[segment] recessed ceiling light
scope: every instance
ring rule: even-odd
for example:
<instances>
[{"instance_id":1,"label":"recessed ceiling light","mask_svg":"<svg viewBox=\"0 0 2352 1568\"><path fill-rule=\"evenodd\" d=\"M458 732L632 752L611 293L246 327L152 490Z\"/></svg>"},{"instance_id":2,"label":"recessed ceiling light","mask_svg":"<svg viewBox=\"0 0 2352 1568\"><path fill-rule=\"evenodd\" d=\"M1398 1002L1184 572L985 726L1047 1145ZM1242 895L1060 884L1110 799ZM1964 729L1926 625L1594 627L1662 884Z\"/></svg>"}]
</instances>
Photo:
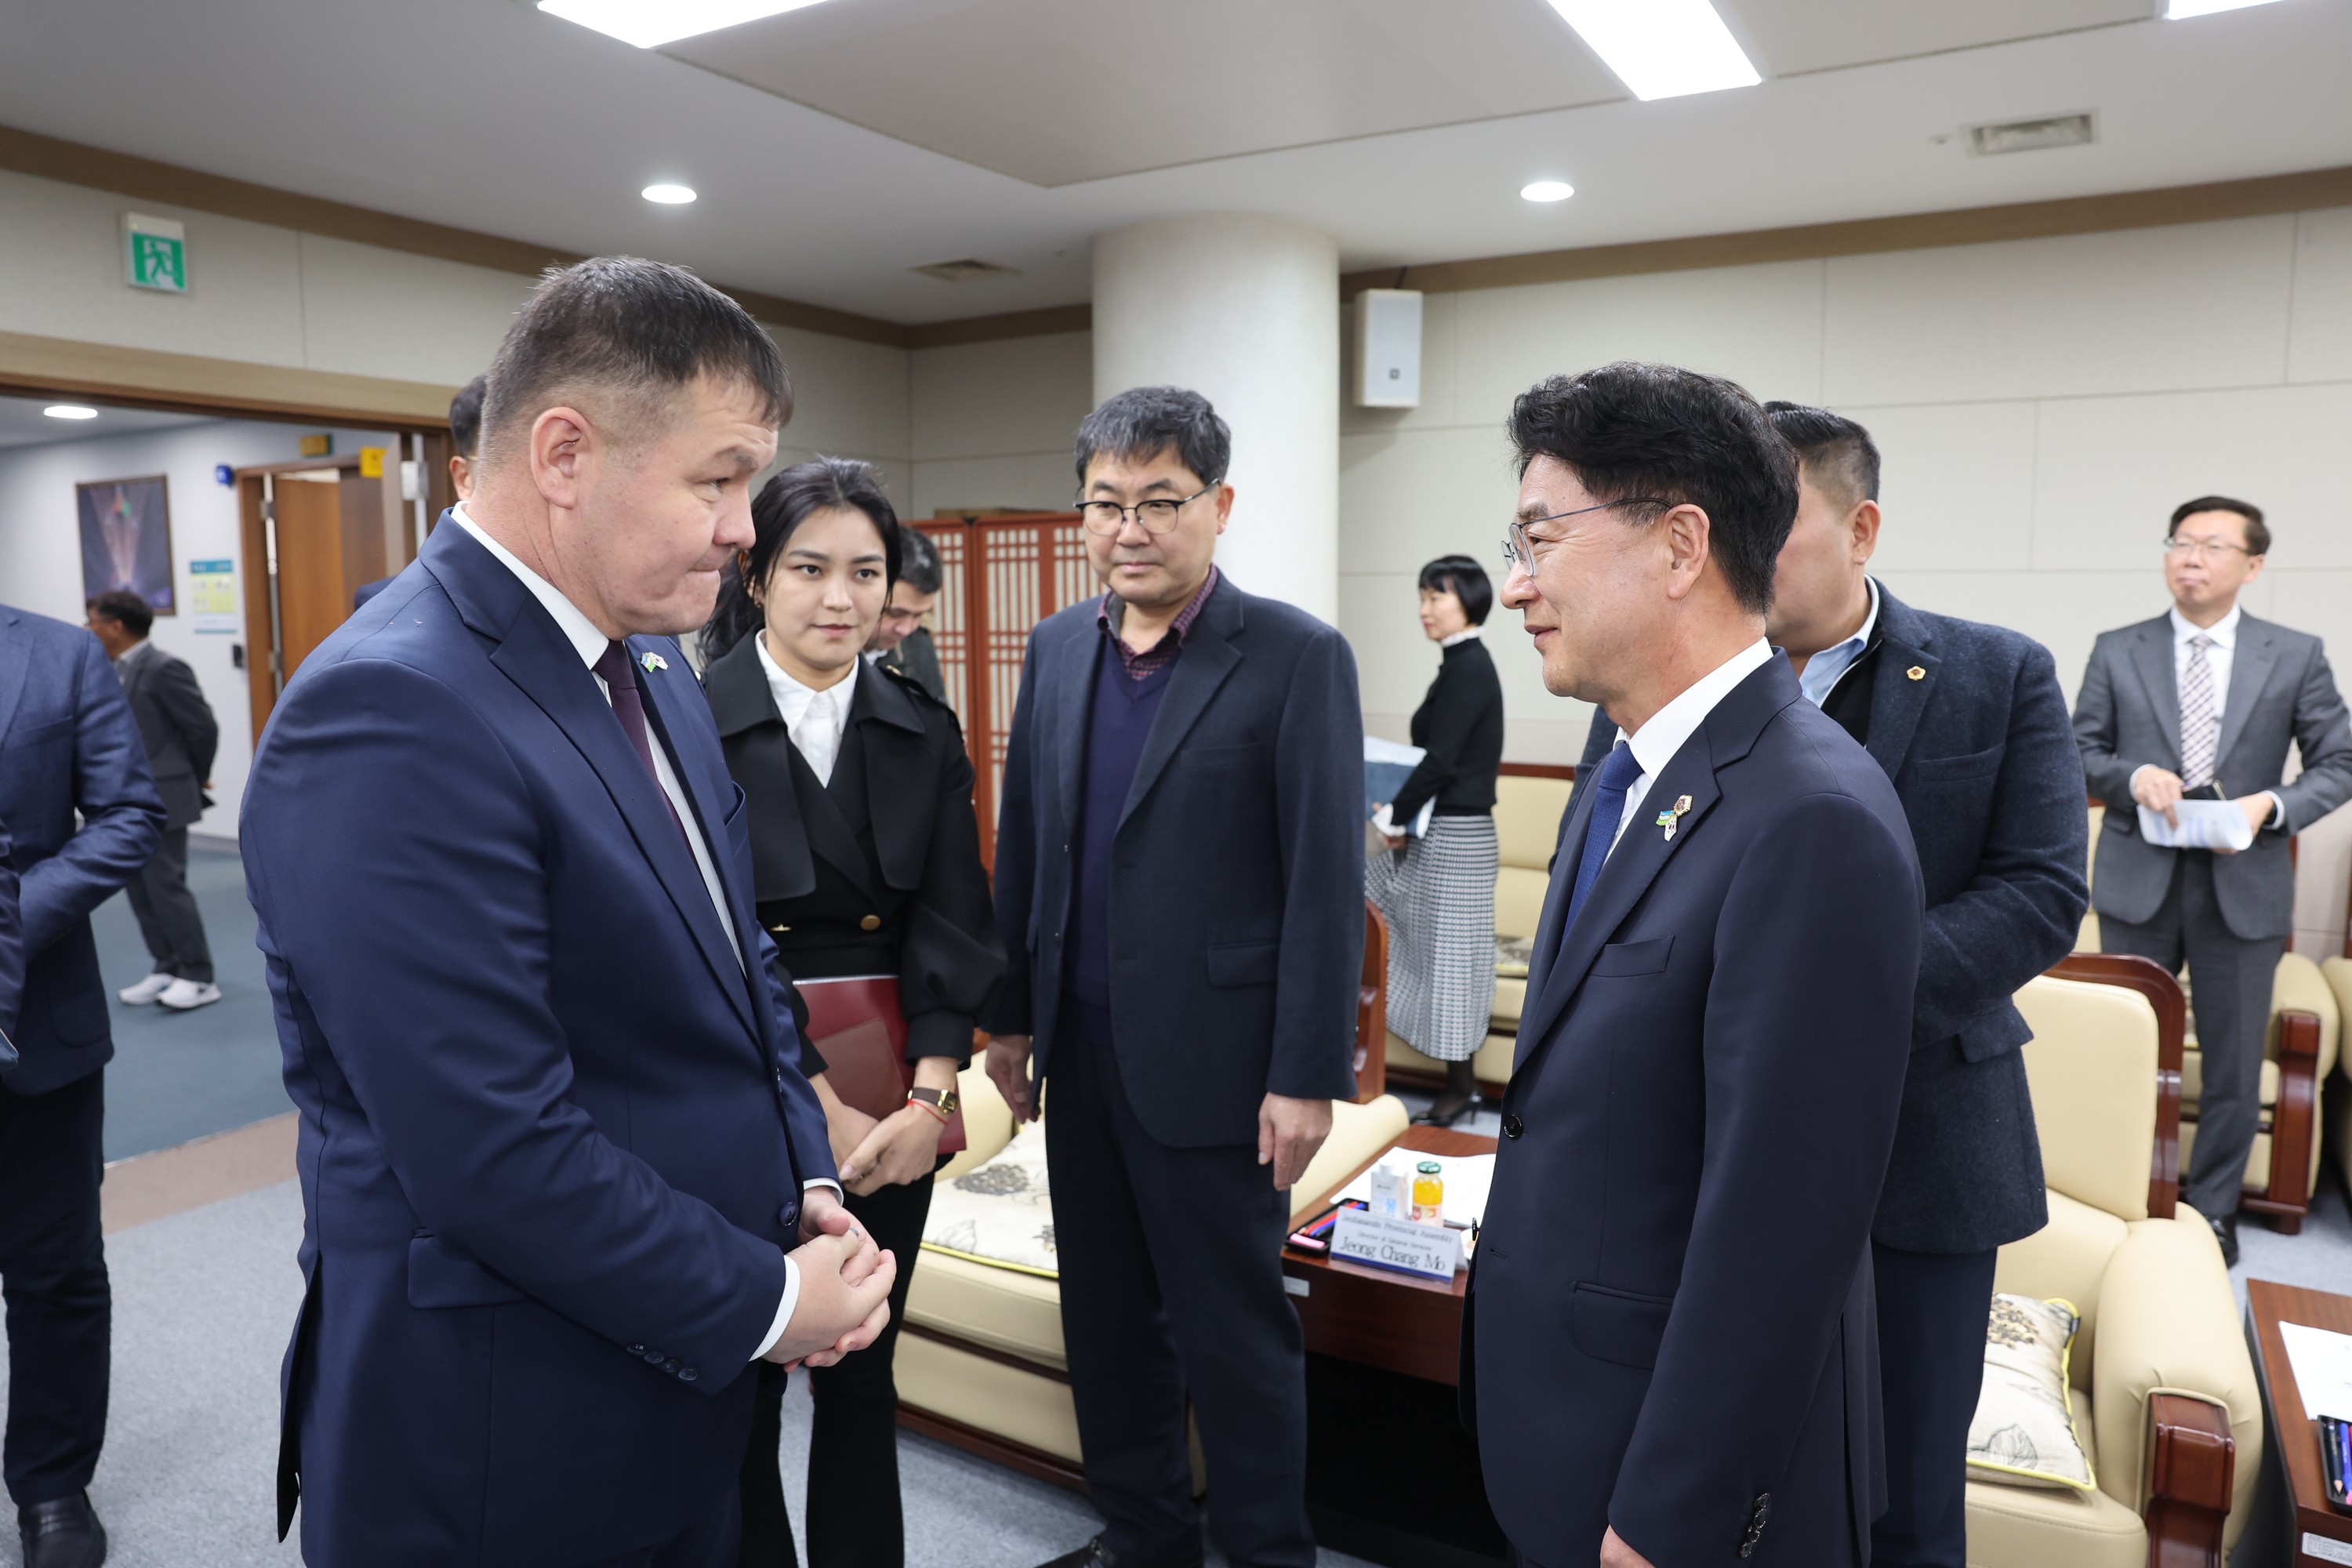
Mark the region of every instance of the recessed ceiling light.
<instances>
[{"instance_id":1,"label":"recessed ceiling light","mask_svg":"<svg viewBox=\"0 0 2352 1568\"><path fill-rule=\"evenodd\" d=\"M2165 19L2184 19L2272 3L2275 0L2169 0L2164 14Z\"/></svg>"},{"instance_id":2,"label":"recessed ceiling light","mask_svg":"<svg viewBox=\"0 0 2352 1568\"><path fill-rule=\"evenodd\" d=\"M1574 194L1573 187L1566 183L1558 181L1539 180L1523 186L1519 194L1526 200L1532 203L1554 203L1567 199Z\"/></svg>"},{"instance_id":3,"label":"recessed ceiling light","mask_svg":"<svg viewBox=\"0 0 2352 1568\"><path fill-rule=\"evenodd\" d=\"M695 202L698 198L698 193L690 187L675 184L654 184L643 188L641 196L647 201L662 205L684 205Z\"/></svg>"},{"instance_id":4,"label":"recessed ceiling light","mask_svg":"<svg viewBox=\"0 0 2352 1568\"><path fill-rule=\"evenodd\" d=\"M653 48L667 43L802 8L819 0L538 0L538 10L571 21L642 48Z\"/></svg>"},{"instance_id":5,"label":"recessed ceiling light","mask_svg":"<svg viewBox=\"0 0 2352 1568\"><path fill-rule=\"evenodd\" d=\"M1550 5L1639 99L1648 100L1759 84L1761 79L1708 0L1549 0Z\"/></svg>"},{"instance_id":6,"label":"recessed ceiling light","mask_svg":"<svg viewBox=\"0 0 2352 1568\"><path fill-rule=\"evenodd\" d=\"M54 418L70 420L88 420L99 417L99 410L92 406L67 404L47 405L44 410L45 416Z\"/></svg>"}]
</instances>

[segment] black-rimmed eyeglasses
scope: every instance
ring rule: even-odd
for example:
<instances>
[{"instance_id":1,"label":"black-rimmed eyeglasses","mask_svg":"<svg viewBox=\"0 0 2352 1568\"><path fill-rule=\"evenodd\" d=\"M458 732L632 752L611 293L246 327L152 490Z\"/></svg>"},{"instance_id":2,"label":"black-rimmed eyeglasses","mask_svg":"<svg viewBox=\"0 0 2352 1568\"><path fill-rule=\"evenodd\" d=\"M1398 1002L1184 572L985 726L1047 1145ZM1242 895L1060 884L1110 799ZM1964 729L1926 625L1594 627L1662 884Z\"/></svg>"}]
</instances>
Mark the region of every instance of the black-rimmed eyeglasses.
<instances>
[{"instance_id":1,"label":"black-rimmed eyeglasses","mask_svg":"<svg viewBox=\"0 0 2352 1568\"><path fill-rule=\"evenodd\" d=\"M1104 536L1115 536L1123 531L1129 517L1132 516L1148 534L1159 535L1172 531L1182 507L1216 489L1221 481L1213 480L1191 495L1179 499L1157 498L1141 501L1131 507L1111 500L1083 500L1076 504L1087 531Z\"/></svg>"},{"instance_id":2,"label":"black-rimmed eyeglasses","mask_svg":"<svg viewBox=\"0 0 2352 1568\"><path fill-rule=\"evenodd\" d=\"M1678 503L1659 498L1628 497L1587 507L1534 518L1512 520L1502 548L1507 572L1524 567L1532 572L1533 557L1526 530L1528 525L1561 520L1622 506L1635 505L1671 507Z\"/></svg>"}]
</instances>

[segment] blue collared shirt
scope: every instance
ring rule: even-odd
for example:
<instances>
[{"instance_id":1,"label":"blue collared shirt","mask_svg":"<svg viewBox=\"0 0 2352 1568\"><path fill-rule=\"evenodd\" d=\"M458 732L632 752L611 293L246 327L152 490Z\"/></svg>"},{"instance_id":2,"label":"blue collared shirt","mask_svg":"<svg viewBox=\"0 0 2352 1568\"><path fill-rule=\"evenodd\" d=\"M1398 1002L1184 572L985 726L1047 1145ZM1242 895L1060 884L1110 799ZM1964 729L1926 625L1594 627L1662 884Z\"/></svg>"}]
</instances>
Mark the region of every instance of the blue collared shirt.
<instances>
[{"instance_id":1,"label":"blue collared shirt","mask_svg":"<svg viewBox=\"0 0 2352 1568\"><path fill-rule=\"evenodd\" d=\"M1818 708L1824 703L1839 680L1866 648L1879 612L1879 595L1874 580L1865 579L1869 591L1869 608L1864 620L1854 635L1811 657L1798 678L1802 695Z\"/></svg>"}]
</instances>

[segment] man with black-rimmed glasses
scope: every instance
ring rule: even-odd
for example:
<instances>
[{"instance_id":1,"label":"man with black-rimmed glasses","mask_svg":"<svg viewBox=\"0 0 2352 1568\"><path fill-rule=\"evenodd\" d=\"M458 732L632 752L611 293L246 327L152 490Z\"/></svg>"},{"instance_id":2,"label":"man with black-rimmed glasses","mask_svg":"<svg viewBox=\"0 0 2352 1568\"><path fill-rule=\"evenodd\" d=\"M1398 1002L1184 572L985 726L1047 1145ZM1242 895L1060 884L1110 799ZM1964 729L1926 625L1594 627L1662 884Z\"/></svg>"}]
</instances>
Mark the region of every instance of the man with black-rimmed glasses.
<instances>
[{"instance_id":1,"label":"man with black-rimmed glasses","mask_svg":"<svg viewBox=\"0 0 2352 1568\"><path fill-rule=\"evenodd\" d=\"M1196 392L1154 386L1116 395L1081 424L1075 454L1089 561L1106 592L1051 616L1032 634L1006 756L994 879L1009 971L988 1054L989 1073L1020 1119L1034 1117L1050 1083L1046 1133L1065 1342L1090 1494L1106 1529L1054 1568L1189 1568L1203 1560L1184 1427L1188 1395L1214 1484L1210 1531L1234 1568L1307 1568L1317 1558L1304 1501L1307 1427L1302 1330L1286 1295L1279 1259L1291 1188L1330 1130L1332 1100L1353 1097L1354 1000L1363 941L1361 721L1354 658L1337 630L1290 605L1244 593L1213 563L1233 507L1227 426Z\"/></svg>"}]
</instances>

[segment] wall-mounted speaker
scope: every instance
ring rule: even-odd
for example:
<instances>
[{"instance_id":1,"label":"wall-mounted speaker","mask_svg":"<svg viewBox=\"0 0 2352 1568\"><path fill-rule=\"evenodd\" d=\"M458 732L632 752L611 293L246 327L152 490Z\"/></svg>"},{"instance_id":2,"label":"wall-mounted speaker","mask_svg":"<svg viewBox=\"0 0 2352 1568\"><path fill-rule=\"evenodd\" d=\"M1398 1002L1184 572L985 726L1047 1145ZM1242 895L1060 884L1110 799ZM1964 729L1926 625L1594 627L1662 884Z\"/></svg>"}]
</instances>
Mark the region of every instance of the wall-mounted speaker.
<instances>
[{"instance_id":1,"label":"wall-mounted speaker","mask_svg":"<svg viewBox=\"0 0 2352 1568\"><path fill-rule=\"evenodd\" d=\"M1358 407L1412 408L1419 404L1422 348L1423 294L1419 290L1367 289L1354 298L1354 328L1356 358L1353 399Z\"/></svg>"}]
</instances>

